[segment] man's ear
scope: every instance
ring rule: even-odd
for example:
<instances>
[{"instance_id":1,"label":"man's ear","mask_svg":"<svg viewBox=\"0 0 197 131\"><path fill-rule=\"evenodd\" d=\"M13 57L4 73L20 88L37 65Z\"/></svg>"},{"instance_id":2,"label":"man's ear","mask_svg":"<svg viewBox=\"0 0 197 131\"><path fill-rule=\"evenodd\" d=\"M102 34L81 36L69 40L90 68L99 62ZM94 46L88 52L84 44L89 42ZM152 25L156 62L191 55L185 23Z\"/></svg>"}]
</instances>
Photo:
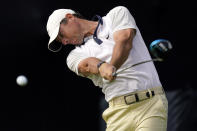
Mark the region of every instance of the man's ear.
<instances>
[{"instance_id":1,"label":"man's ear","mask_svg":"<svg viewBox=\"0 0 197 131\"><path fill-rule=\"evenodd\" d=\"M66 20L67 19L71 19L69 18L75 17L71 14L69 13L65 15Z\"/></svg>"}]
</instances>

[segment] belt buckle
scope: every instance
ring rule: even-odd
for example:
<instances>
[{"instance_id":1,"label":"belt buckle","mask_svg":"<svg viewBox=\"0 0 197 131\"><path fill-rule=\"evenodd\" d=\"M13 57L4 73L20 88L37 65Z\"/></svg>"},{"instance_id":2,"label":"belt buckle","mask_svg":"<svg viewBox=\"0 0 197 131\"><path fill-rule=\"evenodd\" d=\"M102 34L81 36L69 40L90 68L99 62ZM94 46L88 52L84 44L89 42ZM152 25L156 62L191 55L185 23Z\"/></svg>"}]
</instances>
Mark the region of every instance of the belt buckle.
<instances>
[{"instance_id":1,"label":"belt buckle","mask_svg":"<svg viewBox=\"0 0 197 131\"><path fill-rule=\"evenodd\" d=\"M137 93L133 94L125 96L124 95L124 100L127 105L133 104L134 103L139 102L139 98ZM131 96L134 95L135 97L135 101L132 102L128 102L126 98L130 96Z\"/></svg>"},{"instance_id":2,"label":"belt buckle","mask_svg":"<svg viewBox=\"0 0 197 131\"><path fill-rule=\"evenodd\" d=\"M148 92L146 92L146 95L149 99L150 97L150 93ZM151 91L152 98L154 95L155 97L155 92L153 91Z\"/></svg>"}]
</instances>

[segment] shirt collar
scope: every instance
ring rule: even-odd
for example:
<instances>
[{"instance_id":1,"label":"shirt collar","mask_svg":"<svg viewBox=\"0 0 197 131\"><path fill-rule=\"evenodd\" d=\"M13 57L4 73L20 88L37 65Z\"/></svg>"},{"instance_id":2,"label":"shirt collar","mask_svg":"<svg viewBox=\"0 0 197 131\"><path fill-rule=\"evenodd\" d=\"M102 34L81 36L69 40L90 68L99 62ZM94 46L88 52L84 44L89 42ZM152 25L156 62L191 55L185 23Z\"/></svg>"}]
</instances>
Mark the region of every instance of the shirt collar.
<instances>
[{"instance_id":1,"label":"shirt collar","mask_svg":"<svg viewBox=\"0 0 197 131\"><path fill-rule=\"evenodd\" d=\"M102 42L97 36L97 31L99 26L102 25L103 25L103 21L101 16L97 15L95 15L92 19L94 22L97 18L98 22L98 24L93 35L89 36L84 38L84 42L87 42L88 40L93 38L97 44L101 44Z\"/></svg>"}]
</instances>

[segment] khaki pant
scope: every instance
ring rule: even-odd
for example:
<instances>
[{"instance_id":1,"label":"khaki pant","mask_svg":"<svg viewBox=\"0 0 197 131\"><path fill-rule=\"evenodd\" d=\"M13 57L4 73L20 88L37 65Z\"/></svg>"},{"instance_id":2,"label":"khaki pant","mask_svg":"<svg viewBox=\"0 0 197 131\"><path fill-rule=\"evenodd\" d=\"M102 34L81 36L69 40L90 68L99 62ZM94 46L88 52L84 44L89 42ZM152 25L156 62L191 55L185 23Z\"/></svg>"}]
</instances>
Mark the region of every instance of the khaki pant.
<instances>
[{"instance_id":1,"label":"khaki pant","mask_svg":"<svg viewBox=\"0 0 197 131\"><path fill-rule=\"evenodd\" d=\"M103 113L103 119L105 120L107 127L106 131L166 131L167 129L167 119L168 103L164 92L163 94L156 94L152 97L148 99L144 100L134 103L130 104L126 104L123 102L119 102L119 104L111 102L109 104L109 108L106 109Z\"/></svg>"}]
</instances>

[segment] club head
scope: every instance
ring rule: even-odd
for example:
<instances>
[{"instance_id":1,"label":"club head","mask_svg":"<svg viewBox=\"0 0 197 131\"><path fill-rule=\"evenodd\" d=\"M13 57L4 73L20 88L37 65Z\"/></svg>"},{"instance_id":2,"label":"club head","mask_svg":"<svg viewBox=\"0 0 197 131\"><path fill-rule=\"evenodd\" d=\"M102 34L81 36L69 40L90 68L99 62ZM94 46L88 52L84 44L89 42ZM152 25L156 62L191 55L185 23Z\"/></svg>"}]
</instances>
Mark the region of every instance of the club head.
<instances>
[{"instance_id":1,"label":"club head","mask_svg":"<svg viewBox=\"0 0 197 131\"><path fill-rule=\"evenodd\" d=\"M163 60L167 58L167 56L168 58L173 47L172 46L171 42L169 40L163 39L156 39L158 40L154 40L150 45L150 51L152 55L156 58L162 59Z\"/></svg>"}]
</instances>

